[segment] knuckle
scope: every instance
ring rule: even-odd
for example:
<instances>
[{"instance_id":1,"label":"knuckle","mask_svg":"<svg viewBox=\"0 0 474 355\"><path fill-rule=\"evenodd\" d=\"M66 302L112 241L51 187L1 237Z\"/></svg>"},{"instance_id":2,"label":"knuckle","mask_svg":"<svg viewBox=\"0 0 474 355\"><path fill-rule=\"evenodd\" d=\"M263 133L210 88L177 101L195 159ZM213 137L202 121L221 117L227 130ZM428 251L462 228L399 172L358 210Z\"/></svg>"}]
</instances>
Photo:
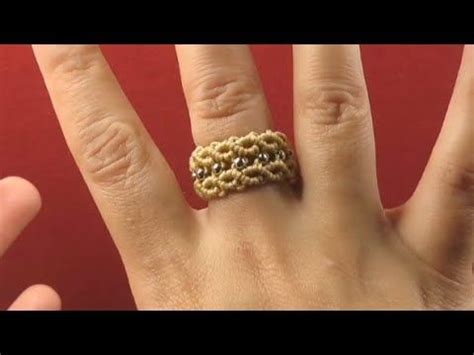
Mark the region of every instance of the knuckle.
<instances>
[{"instance_id":1,"label":"knuckle","mask_svg":"<svg viewBox=\"0 0 474 355\"><path fill-rule=\"evenodd\" d=\"M245 74L233 75L224 77L221 75L212 74L206 76L190 90L190 95L189 106L191 116L201 119L216 119L233 117L247 111L255 106L255 104L261 97L260 87L257 79Z\"/></svg>"},{"instance_id":2,"label":"knuckle","mask_svg":"<svg viewBox=\"0 0 474 355\"><path fill-rule=\"evenodd\" d=\"M67 84L73 84L86 78L90 73L103 68L104 62L99 48L95 46L68 46L57 53L51 60L49 64L49 70L54 81L55 80L59 80Z\"/></svg>"},{"instance_id":3,"label":"knuckle","mask_svg":"<svg viewBox=\"0 0 474 355\"><path fill-rule=\"evenodd\" d=\"M470 205L474 205L474 166L461 166L452 162L444 164L438 169L438 173L440 180L442 184L446 185L456 192L461 193L466 193L470 201Z\"/></svg>"},{"instance_id":4,"label":"knuckle","mask_svg":"<svg viewBox=\"0 0 474 355\"><path fill-rule=\"evenodd\" d=\"M370 114L370 110L364 87L351 84L341 83L328 83L313 88L304 92L299 105L299 114L306 118L312 126L323 127L340 126L348 123L365 121Z\"/></svg>"},{"instance_id":5,"label":"knuckle","mask_svg":"<svg viewBox=\"0 0 474 355\"><path fill-rule=\"evenodd\" d=\"M93 124L84 125L79 131L79 135L81 148L81 164L90 179L96 184L101 185L109 186L128 182L141 174L148 163L149 159L148 153L143 142L143 138L137 129L128 124L116 120L110 117L105 116L101 119L97 120Z\"/></svg>"}]
</instances>

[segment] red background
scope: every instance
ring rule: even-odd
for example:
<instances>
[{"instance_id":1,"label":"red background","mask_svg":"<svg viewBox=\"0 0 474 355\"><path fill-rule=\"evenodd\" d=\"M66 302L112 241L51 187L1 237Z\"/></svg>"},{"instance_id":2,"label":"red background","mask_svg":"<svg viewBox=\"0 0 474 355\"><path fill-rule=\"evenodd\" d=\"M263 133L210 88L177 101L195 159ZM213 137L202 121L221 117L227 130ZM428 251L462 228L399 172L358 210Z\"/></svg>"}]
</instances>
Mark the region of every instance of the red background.
<instances>
[{"instance_id":1,"label":"red background","mask_svg":"<svg viewBox=\"0 0 474 355\"><path fill-rule=\"evenodd\" d=\"M0 308L5 308L26 286L39 282L51 285L61 294L65 309L134 309L134 304L118 254L66 147L38 69L29 46L0 46L0 176L16 175L26 177L38 187L43 197L43 208L38 217L0 261ZM455 79L462 50L461 46L377 46L362 46L364 64L372 105L376 138L379 183L384 205L388 207L402 203L410 196L421 174L441 125ZM172 45L103 46L103 50L123 87L160 148L168 159L189 199L196 206L197 200L193 195L187 171L187 158L193 147L184 99L181 91L175 54ZM291 85L292 81L291 46L252 46L277 128L291 134Z\"/></svg>"}]
</instances>

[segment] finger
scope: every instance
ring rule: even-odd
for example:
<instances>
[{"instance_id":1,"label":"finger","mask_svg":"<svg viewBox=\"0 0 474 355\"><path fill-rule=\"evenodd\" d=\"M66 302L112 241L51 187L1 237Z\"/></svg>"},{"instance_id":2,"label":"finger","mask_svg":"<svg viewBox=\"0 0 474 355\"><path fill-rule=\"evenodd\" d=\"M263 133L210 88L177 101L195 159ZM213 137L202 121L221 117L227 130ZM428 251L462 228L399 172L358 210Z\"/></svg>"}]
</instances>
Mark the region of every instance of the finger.
<instances>
[{"instance_id":1,"label":"finger","mask_svg":"<svg viewBox=\"0 0 474 355\"><path fill-rule=\"evenodd\" d=\"M207 145L214 141L219 141L232 136L243 136L251 131L262 132L271 127L271 117L257 71L255 67L249 47L241 45L181 45L176 47L180 70L182 83L190 115L194 140L197 145ZM243 194L231 194L225 198L211 201L210 206L217 204L221 207L221 203L231 203L245 201L252 198L260 203L275 198L273 187L269 189L261 188L247 191Z\"/></svg>"},{"instance_id":2,"label":"finger","mask_svg":"<svg viewBox=\"0 0 474 355\"><path fill-rule=\"evenodd\" d=\"M180 45L176 47L181 76L182 84L191 118L191 122L194 140L199 145L206 145L216 140L221 140L233 135L244 135L253 130L258 132L262 132L271 127L271 121L270 114L250 50L247 46L237 45Z\"/></svg>"},{"instance_id":3,"label":"finger","mask_svg":"<svg viewBox=\"0 0 474 355\"><path fill-rule=\"evenodd\" d=\"M465 46L464 53L458 76L443 126L423 175L413 195L404 208L400 226L408 241L420 256L440 270L446 270L446 265L451 265L458 270L461 265L467 277L472 277L472 264L474 260L474 232L473 228L474 212L474 46Z\"/></svg>"},{"instance_id":4,"label":"finger","mask_svg":"<svg viewBox=\"0 0 474 355\"><path fill-rule=\"evenodd\" d=\"M52 311L61 309L61 300L59 295L53 289L48 286L44 285L35 285L28 288L24 291L21 294L13 303L9 308L9 310L47 310Z\"/></svg>"},{"instance_id":5,"label":"finger","mask_svg":"<svg viewBox=\"0 0 474 355\"><path fill-rule=\"evenodd\" d=\"M359 47L354 45L349 46L337 45L295 45L293 49L294 59L294 110L296 146L300 163L304 187L303 193L307 201L321 205L330 210L332 204L340 210L346 206L353 212L360 208L353 208L362 202L380 211L380 204L376 179L374 142L369 101L362 66Z\"/></svg>"},{"instance_id":6,"label":"finger","mask_svg":"<svg viewBox=\"0 0 474 355\"><path fill-rule=\"evenodd\" d=\"M17 177L8 177L0 180L0 257L2 255L21 232L31 221L36 215L40 209L41 205L41 198L39 193L33 185L24 179Z\"/></svg>"},{"instance_id":7,"label":"finger","mask_svg":"<svg viewBox=\"0 0 474 355\"><path fill-rule=\"evenodd\" d=\"M98 46L74 45L59 45L57 46L34 46L34 52L67 142L97 205L123 257L134 255L134 260L139 260L159 242L161 246L177 242L177 234L188 235L186 229L190 222L189 210L173 174L165 160L154 144L120 87Z\"/></svg>"}]
</instances>

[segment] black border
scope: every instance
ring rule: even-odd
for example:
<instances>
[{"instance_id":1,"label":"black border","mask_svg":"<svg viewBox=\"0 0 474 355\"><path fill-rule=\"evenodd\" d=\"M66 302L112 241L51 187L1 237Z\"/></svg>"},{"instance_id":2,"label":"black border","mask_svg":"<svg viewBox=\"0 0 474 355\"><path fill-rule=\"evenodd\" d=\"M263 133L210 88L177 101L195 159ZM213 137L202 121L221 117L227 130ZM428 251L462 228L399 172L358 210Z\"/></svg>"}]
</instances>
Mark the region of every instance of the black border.
<instances>
[{"instance_id":1,"label":"black border","mask_svg":"<svg viewBox=\"0 0 474 355\"><path fill-rule=\"evenodd\" d=\"M82 312L67 311L63 312L0 312L0 351L1 355L26 354L78 353L85 354L116 354L114 352L136 354L168 354L170 349L174 353L189 349L197 354L204 351L225 354L236 350L252 353L259 351L266 355L273 348L287 351L291 354L309 353L314 354L353 354L364 353L433 354L441 350L446 354L471 354L474 349L472 326L474 322L474 312L468 311L216 311L134 311Z\"/></svg>"},{"instance_id":2,"label":"black border","mask_svg":"<svg viewBox=\"0 0 474 355\"><path fill-rule=\"evenodd\" d=\"M208 44L228 44L232 43L267 44L303 44L307 43L334 44L421 44L459 44L474 43L474 30L468 31L445 30L431 31L416 30L412 31L382 30L375 31L347 30L317 30L309 31L287 30L244 31L234 30L210 31L197 30L193 31L176 31L164 29L122 30L114 31L92 30L74 31L66 28L62 30L49 30L0 31L0 43L7 44L86 44L90 43L109 44L185 44L189 43Z\"/></svg>"},{"instance_id":3,"label":"black border","mask_svg":"<svg viewBox=\"0 0 474 355\"><path fill-rule=\"evenodd\" d=\"M387 1L379 2L310 2L306 1L276 2L264 2L240 0L236 2L147 2L136 0L132 2L103 3L99 1L75 3L31 2L26 5L21 2L6 2L2 7L3 16L0 25L0 43L121 43L125 44L138 43L144 44L173 43L362 43L393 44L474 43L474 35L471 12L466 3L446 2Z\"/></svg>"}]
</instances>

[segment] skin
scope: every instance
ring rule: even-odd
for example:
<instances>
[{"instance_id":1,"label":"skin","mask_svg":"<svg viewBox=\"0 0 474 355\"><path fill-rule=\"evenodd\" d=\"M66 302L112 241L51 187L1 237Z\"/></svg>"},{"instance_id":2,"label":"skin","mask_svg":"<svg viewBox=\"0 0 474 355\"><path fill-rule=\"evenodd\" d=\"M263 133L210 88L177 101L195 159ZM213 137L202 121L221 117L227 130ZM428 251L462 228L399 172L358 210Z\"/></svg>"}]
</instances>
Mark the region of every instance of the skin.
<instances>
[{"instance_id":1,"label":"skin","mask_svg":"<svg viewBox=\"0 0 474 355\"><path fill-rule=\"evenodd\" d=\"M442 130L422 178L414 194L404 205L392 210L384 210L380 201L376 178L374 141L370 108L358 46L294 46L294 118L296 150L301 169L301 191L294 191L282 185L269 185L211 201L206 209L194 210L188 206L166 161L149 136L113 75L98 46L34 46L34 52L68 145L122 257L137 306L141 309L165 308L246 309L316 308L323 309L371 309L375 308L444 309L471 308L473 303L473 280L474 237L472 228L474 201L474 124L474 47L466 46L457 81ZM183 88L188 106L195 143L202 145L231 136L271 128L271 117L249 49L245 46L215 46L187 45L176 47Z\"/></svg>"},{"instance_id":2,"label":"skin","mask_svg":"<svg viewBox=\"0 0 474 355\"><path fill-rule=\"evenodd\" d=\"M0 257L5 253L8 248L39 211L41 206L41 198L38 191L32 184L25 180L17 177L8 177L0 180ZM57 293L51 287L44 285L35 285L25 289L9 308L9 310L59 310L61 307L61 301Z\"/></svg>"}]
</instances>

